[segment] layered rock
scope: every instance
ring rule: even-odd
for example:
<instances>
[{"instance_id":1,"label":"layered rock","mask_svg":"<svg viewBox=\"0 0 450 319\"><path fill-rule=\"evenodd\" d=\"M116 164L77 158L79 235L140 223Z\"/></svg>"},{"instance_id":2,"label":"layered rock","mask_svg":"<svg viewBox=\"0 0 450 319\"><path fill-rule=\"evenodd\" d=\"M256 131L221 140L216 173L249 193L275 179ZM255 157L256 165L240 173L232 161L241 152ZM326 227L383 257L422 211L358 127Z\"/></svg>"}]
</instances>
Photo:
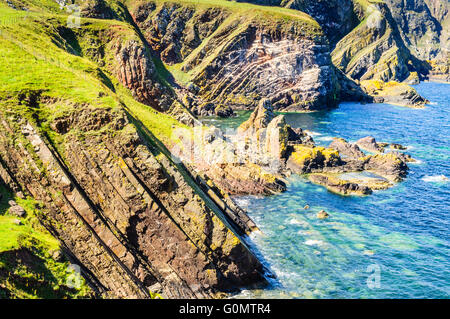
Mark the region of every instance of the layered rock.
<instances>
[{"instance_id":1,"label":"layered rock","mask_svg":"<svg viewBox=\"0 0 450 319\"><path fill-rule=\"evenodd\" d=\"M64 135L64 152L60 152L30 124L23 121L12 123L3 114L1 120L7 131L1 131L2 144L0 153L3 165L2 170L12 176L23 190L45 205L45 217L42 221L63 244L84 269L97 293L110 297L144 298L149 296L148 289L170 298L193 298L214 296L219 291L246 285L264 282L261 265L238 236L248 231L251 220L247 219L247 227L241 227L233 221L240 213L216 206L219 202L223 204L227 202L218 195L213 199L200 189L192 188L188 172L183 173L165 157L154 155L160 152L156 149L149 149L122 112L110 110L110 120L98 116L92 108L69 115L67 123L77 123L76 128L86 133L75 134L69 125L55 124L56 132ZM32 150L11 143L12 136L21 137L32 145ZM80 113L86 119L89 112L94 116L84 123L74 120ZM24 172L23 166L31 168ZM57 123L63 123L62 119L57 119Z\"/></svg>"},{"instance_id":2,"label":"layered rock","mask_svg":"<svg viewBox=\"0 0 450 319\"><path fill-rule=\"evenodd\" d=\"M229 106L233 108L254 108L261 98L269 98L275 109L292 111L322 109L336 105L337 97L335 74L331 63L328 46L320 28L315 21L303 13L292 11L273 14L270 8L234 5L212 5L208 8L201 8L185 3L177 4L156 1L134 6L131 10L136 22L154 51L159 52L162 60L180 81L190 79L199 89L196 103L191 107L198 113L202 113L202 108L210 104Z\"/></svg>"},{"instance_id":3,"label":"layered rock","mask_svg":"<svg viewBox=\"0 0 450 319\"><path fill-rule=\"evenodd\" d=\"M348 143L345 139L341 138L335 138L331 144L328 146L331 148L337 150L342 157L353 158L357 158L364 157L365 153L361 151L358 145Z\"/></svg>"},{"instance_id":4,"label":"layered rock","mask_svg":"<svg viewBox=\"0 0 450 319\"><path fill-rule=\"evenodd\" d=\"M359 23L353 7L353 2L350 0L313 0L315 1L307 0L256 0L240 1L238 2L248 2L262 5L279 6L297 10L307 13L315 19L321 26L333 47L340 39L348 33Z\"/></svg>"}]
</instances>

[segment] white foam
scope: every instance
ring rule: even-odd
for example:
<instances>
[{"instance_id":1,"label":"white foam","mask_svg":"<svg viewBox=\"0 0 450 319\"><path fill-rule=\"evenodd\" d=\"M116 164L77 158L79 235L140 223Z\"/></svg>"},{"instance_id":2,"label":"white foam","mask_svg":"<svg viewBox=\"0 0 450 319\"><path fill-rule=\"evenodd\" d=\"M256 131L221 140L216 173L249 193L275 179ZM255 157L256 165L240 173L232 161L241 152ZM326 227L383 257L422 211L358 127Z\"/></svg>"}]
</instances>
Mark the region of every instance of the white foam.
<instances>
[{"instance_id":1,"label":"white foam","mask_svg":"<svg viewBox=\"0 0 450 319\"><path fill-rule=\"evenodd\" d=\"M309 246L321 246L325 244L323 241L319 240L308 240L303 243Z\"/></svg>"},{"instance_id":2,"label":"white foam","mask_svg":"<svg viewBox=\"0 0 450 319\"><path fill-rule=\"evenodd\" d=\"M409 164L407 165L412 164L414 165L423 164L423 161L416 159L414 159L415 161L407 163Z\"/></svg>"},{"instance_id":3,"label":"white foam","mask_svg":"<svg viewBox=\"0 0 450 319\"><path fill-rule=\"evenodd\" d=\"M326 141L332 141L333 139L333 137L329 136L322 136L324 137L320 137L316 138L317 140Z\"/></svg>"},{"instance_id":4,"label":"white foam","mask_svg":"<svg viewBox=\"0 0 450 319\"><path fill-rule=\"evenodd\" d=\"M449 179L444 175L440 175L430 176L428 175L422 178L422 180L426 182L447 182Z\"/></svg>"},{"instance_id":5,"label":"white foam","mask_svg":"<svg viewBox=\"0 0 450 319\"><path fill-rule=\"evenodd\" d=\"M311 136L321 136L322 134L317 132L306 130L305 131L306 133Z\"/></svg>"}]
</instances>

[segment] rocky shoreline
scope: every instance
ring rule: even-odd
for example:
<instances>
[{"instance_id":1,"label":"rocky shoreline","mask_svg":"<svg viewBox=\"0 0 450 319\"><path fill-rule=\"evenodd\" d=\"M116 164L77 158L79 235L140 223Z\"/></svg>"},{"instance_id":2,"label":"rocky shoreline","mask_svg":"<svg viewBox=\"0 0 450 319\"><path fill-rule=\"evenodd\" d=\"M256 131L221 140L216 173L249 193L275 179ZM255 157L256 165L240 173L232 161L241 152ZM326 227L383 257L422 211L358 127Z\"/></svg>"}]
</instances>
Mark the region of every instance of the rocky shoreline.
<instances>
[{"instance_id":1,"label":"rocky shoreline","mask_svg":"<svg viewBox=\"0 0 450 319\"><path fill-rule=\"evenodd\" d=\"M286 124L283 115L276 115L269 99L263 99L247 121L241 124L236 132L227 135L227 139L217 138L210 142L205 142L195 146L203 151L201 158L230 158L233 162L216 164L222 174L215 174L214 164L209 163L207 175L216 183L232 194L259 194L268 195L286 190L285 178L293 174L305 175L311 182L322 185L334 192L345 195L369 195L375 190L387 189L406 177L408 169L407 163L414 161L410 156L402 152L406 148L399 144L379 143L372 137L361 138L353 144L341 138L335 138L328 147L316 146L313 138L300 128L292 128ZM198 168L204 166L200 160L191 164ZM234 167L234 171L229 171L228 166ZM235 180L240 180L243 184L236 184ZM255 174L255 167L261 168ZM350 173L355 175L351 177L345 177ZM219 137L218 129L213 128ZM237 186L234 190L230 185Z\"/></svg>"}]
</instances>

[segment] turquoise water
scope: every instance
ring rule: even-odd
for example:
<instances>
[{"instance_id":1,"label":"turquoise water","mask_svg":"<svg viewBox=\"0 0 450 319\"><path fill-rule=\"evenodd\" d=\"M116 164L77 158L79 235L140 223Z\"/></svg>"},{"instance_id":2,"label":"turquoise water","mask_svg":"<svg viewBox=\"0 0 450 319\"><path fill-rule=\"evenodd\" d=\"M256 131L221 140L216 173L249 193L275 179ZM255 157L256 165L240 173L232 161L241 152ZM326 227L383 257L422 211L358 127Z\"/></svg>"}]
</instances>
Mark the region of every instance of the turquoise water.
<instances>
[{"instance_id":1,"label":"turquoise water","mask_svg":"<svg viewBox=\"0 0 450 319\"><path fill-rule=\"evenodd\" d=\"M410 165L410 173L405 181L388 190L375 192L368 197L344 197L329 192L324 188L310 183L300 176L292 176L286 193L268 197L247 196L235 198L248 212L263 232L252 235L253 242L277 278L268 289L256 291L244 291L237 297L266 298L450 298L450 182L443 180L441 174L450 178L450 85L437 83L422 83L415 88L433 103L424 109L413 109L383 104L342 103L338 109L328 112L286 115L287 122L296 127L301 127L316 133L314 137L319 144L328 145L332 136L340 136L352 141L371 134L379 141L399 143L409 147L407 152L420 162ZM325 220L319 220L316 215L322 208L332 216ZM238 126L238 118L223 125ZM249 114L245 114L239 118L241 122ZM307 210L303 209L306 204L311 207Z\"/></svg>"}]
</instances>

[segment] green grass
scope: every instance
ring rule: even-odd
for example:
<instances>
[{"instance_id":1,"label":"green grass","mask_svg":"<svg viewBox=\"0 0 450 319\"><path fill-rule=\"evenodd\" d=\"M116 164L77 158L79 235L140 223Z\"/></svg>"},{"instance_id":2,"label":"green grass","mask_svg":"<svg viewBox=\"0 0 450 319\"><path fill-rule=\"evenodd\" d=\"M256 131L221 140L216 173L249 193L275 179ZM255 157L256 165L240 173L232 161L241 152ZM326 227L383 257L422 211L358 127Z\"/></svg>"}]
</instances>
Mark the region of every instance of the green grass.
<instances>
[{"instance_id":1,"label":"green grass","mask_svg":"<svg viewBox=\"0 0 450 319\"><path fill-rule=\"evenodd\" d=\"M272 20L274 18L281 18L291 20L301 20L314 26L319 27L317 22L307 14L297 10L288 9L283 7L265 6L257 5L244 2L239 2L223 0L153 0L144 2L153 2L158 4L171 3L194 6L199 9L211 8L213 7L226 9L232 12L236 12L246 16L251 16L256 15L261 18ZM139 4L145 1L133 0L124 0L123 2L131 8L135 7Z\"/></svg>"},{"instance_id":2,"label":"green grass","mask_svg":"<svg viewBox=\"0 0 450 319\"><path fill-rule=\"evenodd\" d=\"M134 100L129 90L125 88L110 74L108 69L112 69L113 57L109 55L105 56L106 64L102 72L108 76L115 92L103 82L99 75L99 66L83 53L92 48L88 37L83 38L83 35L89 35L92 40L96 34L101 39L102 31L113 32L120 35L122 40L138 39L132 28L121 22L89 19L81 19L86 28L81 28L76 35L76 40L79 41L80 56L70 54L55 43L54 39L59 36L54 31L54 25L64 25L65 20L58 16L51 16L32 13L27 15L26 20L17 23L0 25L0 30L2 34L0 38L0 58L8 63L0 63L0 93L1 99L0 106L4 108L12 108L18 112L25 112L37 113L44 121L41 125L51 134L55 135L46 123L51 123L53 119L69 113L74 110L75 105L87 103L92 107L106 107L118 110L124 104L159 138L166 142L170 142L173 126L183 126L168 115L156 111L149 107ZM20 92L38 90L43 90L44 97L51 97L56 99L56 103L48 103L35 110L18 104L17 97ZM0 19L18 14L16 10L2 8L0 12ZM15 37L14 34L21 34L20 39ZM106 52L113 51L105 47Z\"/></svg>"},{"instance_id":3,"label":"green grass","mask_svg":"<svg viewBox=\"0 0 450 319\"><path fill-rule=\"evenodd\" d=\"M76 288L71 288L66 285L70 276L75 276L69 269L69 262L56 261L52 258L52 254L60 249L59 241L52 236L46 229L42 227L36 217L40 213L36 207L38 203L31 198L22 199L18 198L13 199L26 210L26 217L20 218L8 214L8 202L13 197L4 185L0 185L0 192L2 196L0 204L0 298L80 298L87 297L92 294L90 289L82 278L78 278L80 286ZM21 225L16 224L17 219L21 221Z\"/></svg>"}]
</instances>

